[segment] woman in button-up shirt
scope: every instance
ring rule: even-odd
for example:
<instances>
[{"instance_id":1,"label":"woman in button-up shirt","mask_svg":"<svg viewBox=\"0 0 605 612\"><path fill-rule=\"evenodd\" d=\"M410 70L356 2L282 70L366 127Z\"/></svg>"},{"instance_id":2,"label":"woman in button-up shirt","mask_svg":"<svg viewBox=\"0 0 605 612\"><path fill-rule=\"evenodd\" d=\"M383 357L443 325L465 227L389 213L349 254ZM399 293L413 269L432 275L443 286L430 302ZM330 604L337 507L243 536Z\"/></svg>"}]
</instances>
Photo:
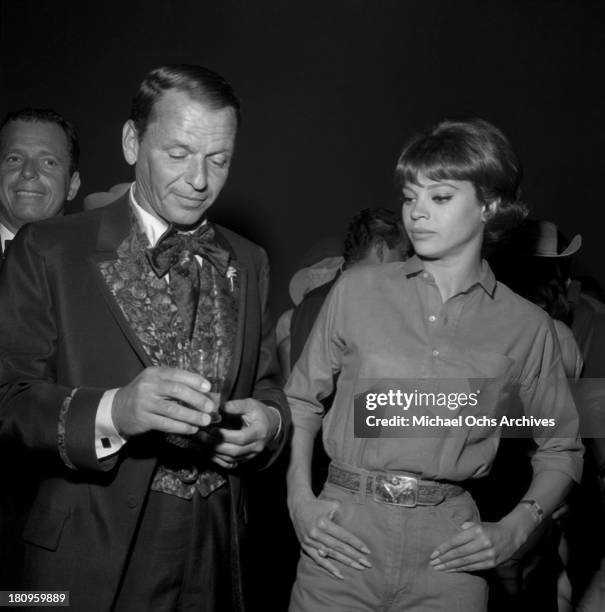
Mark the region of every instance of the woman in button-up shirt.
<instances>
[{"instance_id":1,"label":"woman in button-up shirt","mask_svg":"<svg viewBox=\"0 0 605 612\"><path fill-rule=\"evenodd\" d=\"M445 122L408 142L396 166L403 193L403 220L417 255L406 262L346 272L332 290L286 387L295 425L288 481L288 504L303 551L292 599L291 610L354 609L447 609L457 597L463 610L483 610L485 584L473 572L490 568L508 559L525 541L540 521L558 506L581 471L582 446L578 439L577 416L567 383L552 323L545 313L497 282L481 254L486 238L491 240L523 218L526 210L519 200L520 166L504 134L485 121ZM310 483L310 463L314 438L323 422L324 447L333 462L355 478L376 482L375 474L409 474L429 483L460 483L487 475L498 448L500 427L469 428L464 435L356 436L354 403L360 381L423 379L440 384L449 379L506 382L500 391L485 386L480 416L498 418L504 413L505 387L513 385L526 414L555 423L536 430L538 448L532 459L534 477L523 501L497 523L482 523L474 509L440 514L439 508L424 515L437 520L421 539L435 543L426 548L412 546L417 533L406 532L417 509L404 508L378 516L382 508L368 503L365 491L345 495L329 483L319 499L313 495ZM334 403L326 416L320 400L332 392L335 374L339 374ZM385 541L377 537L392 527L391 518L403 521ZM386 554L383 550L399 537L402 541ZM367 522L376 521L374 532L365 528ZM379 566L382 574L371 577Z\"/></svg>"}]
</instances>

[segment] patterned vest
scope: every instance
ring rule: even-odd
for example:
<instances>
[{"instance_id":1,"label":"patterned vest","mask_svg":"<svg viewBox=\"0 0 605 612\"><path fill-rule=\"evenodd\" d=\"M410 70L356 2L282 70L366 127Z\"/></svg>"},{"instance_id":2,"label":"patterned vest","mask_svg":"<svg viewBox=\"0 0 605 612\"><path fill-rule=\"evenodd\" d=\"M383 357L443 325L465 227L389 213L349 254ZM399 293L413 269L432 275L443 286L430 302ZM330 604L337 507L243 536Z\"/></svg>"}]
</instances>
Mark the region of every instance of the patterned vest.
<instances>
[{"instance_id":1,"label":"patterned vest","mask_svg":"<svg viewBox=\"0 0 605 612\"><path fill-rule=\"evenodd\" d=\"M170 286L166 279L157 277L150 266L145 253L149 246L148 240L131 211L132 221L130 233L117 249L117 260L98 263L100 270L113 295L154 366L182 367L184 363L195 367L199 373L220 387L228 373L234 350L238 316L239 276L236 262L231 261L226 277L222 277L208 261L203 260L200 272L200 294L194 330L190 340L172 296ZM194 436L167 436L158 450L158 465L151 489L191 500L196 490L205 497L227 482L226 476L208 460L214 446L220 440L215 430L202 430ZM198 358L201 353L205 359Z\"/></svg>"}]
</instances>

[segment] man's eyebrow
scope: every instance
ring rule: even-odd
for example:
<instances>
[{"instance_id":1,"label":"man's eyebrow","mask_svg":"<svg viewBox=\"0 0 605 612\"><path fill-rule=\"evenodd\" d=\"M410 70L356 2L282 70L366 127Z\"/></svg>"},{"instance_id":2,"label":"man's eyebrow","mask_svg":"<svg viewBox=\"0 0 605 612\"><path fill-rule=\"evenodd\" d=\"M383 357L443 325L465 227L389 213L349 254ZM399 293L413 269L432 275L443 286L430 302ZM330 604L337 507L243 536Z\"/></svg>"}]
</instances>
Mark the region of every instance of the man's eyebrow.
<instances>
[{"instance_id":1,"label":"man's eyebrow","mask_svg":"<svg viewBox=\"0 0 605 612\"><path fill-rule=\"evenodd\" d=\"M16 153L27 155L29 151L25 148L21 148L19 145L13 146L0 149L0 154L5 155L5 154ZM50 150L45 148L42 148L35 151L36 155L50 156L60 160L63 157L68 157L68 154L62 155Z\"/></svg>"},{"instance_id":2,"label":"man's eyebrow","mask_svg":"<svg viewBox=\"0 0 605 612\"><path fill-rule=\"evenodd\" d=\"M186 144L179 141L175 141L167 143L166 147L167 149L174 148L179 148L184 149L190 152L192 152L192 150L190 146Z\"/></svg>"}]
</instances>

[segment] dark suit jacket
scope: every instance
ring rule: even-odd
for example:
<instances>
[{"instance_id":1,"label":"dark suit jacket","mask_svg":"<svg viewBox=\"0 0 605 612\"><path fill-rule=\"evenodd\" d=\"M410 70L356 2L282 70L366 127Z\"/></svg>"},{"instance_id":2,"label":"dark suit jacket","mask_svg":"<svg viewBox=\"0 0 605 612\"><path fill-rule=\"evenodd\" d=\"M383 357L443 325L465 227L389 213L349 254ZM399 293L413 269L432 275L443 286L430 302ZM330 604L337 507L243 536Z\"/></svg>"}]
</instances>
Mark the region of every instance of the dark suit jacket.
<instances>
[{"instance_id":1,"label":"dark suit jacket","mask_svg":"<svg viewBox=\"0 0 605 612\"><path fill-rule=\"evenodd\" d=\"M116 593L136 524L145 501L156 464L157 431L131 439L113 460L98 462L95 451L94 436L96 409L105 390L125 385L151 363L130 328L99 271L97 262L116 258L116 249L129 232L131 220L127 195L104 208L23 227L0 273L0 439L14 439L39 457L41 482L23 534L26 545L25 588L71 590L72 606L79 610L108 610ZM283 429L272 450L276 455L290 425L285 400L277 385L278 373L273 336L266 307L268 278L266 254L258 247L227 229L217 227L217 239L233 251L243 269L236 350L228 382L228 399L252 397L281 409ZM74 386L78 388L65 419L64 448L76 469L67 468L59 453L58 426L61 407ZM234 511L241 517L242 501L240 478L230 477Z\"/></svg>"}]
</instances>

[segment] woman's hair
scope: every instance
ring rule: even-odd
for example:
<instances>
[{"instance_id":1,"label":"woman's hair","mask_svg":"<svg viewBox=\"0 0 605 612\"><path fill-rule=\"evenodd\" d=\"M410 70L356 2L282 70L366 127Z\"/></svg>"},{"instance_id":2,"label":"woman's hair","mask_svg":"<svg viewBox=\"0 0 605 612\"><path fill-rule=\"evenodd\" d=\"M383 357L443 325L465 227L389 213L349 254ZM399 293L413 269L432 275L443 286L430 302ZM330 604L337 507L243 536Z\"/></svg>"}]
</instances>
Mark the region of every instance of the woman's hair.
<instances>
[{"instance_id":1,"label":"woman's hair","mask_svg":"<svg viewBox=\"0 0 605 612\"><path fill-rule=\"evenodd\" d=\"M527 215L527 207L520 199L520 188L522 173L520 161L504 134L494 126L480 118L465 121L444 120L426 132L414 136L405 146L398 160L396 174L402 187L409 183L418 184L420 174L431 180L462 180L471 182L481 203L487 205L494 201L499 202L496 211L486 220L485 237L487 243L497 241L504 232L520 223Z\"/></svg>"}]
</instances>

